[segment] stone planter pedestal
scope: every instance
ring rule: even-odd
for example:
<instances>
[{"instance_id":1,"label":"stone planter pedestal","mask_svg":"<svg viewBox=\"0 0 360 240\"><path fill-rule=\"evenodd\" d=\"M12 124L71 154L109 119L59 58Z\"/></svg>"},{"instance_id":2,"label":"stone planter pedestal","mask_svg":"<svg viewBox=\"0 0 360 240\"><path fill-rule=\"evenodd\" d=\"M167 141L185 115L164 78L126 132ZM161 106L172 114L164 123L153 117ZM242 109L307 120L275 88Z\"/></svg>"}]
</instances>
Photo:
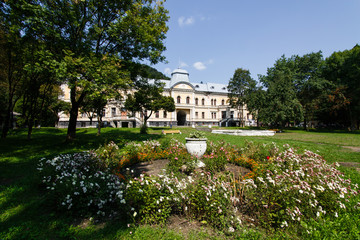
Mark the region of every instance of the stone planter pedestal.
<instances>
[{"instance_id":1,"label":"stone planter pedestal","mask_svg":"<svg viewBox=\"0 0 360 240\"><path fill-rule=\"evenodd\" d=\"M198 157L196 158L200 158L205 152L207 147L207 139L205 138L185 138L186 142L186 148L189 154L190 153L192 155Z\"/></svg>"}]
</instances>

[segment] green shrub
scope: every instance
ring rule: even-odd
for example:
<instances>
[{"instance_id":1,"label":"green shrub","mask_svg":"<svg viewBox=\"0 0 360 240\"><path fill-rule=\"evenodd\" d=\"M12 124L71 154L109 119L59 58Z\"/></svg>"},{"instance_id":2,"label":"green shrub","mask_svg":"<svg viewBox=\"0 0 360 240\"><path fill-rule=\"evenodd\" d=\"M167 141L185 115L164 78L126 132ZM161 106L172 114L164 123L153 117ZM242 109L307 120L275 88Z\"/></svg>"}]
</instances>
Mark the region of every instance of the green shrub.
<instances>
[{"instance_id":1,"label":"green shrub","mask_svg":"<svg viewBox=\"0 0 360 240\"><path fill-rule=\"evenodd\" d=\"M42 183L50 193L50 199L52 199L59 210L64 210L71 211L74 215L89 216L109 216L116 213L123 208L119 206L125 202L123 198L123 191L124 185L115 175L111 174L110 169L99 170L98 166L103 166L103 162L97 158L93 153L80 153L61 155L57 156L52 159L41 159L38 165L38 169L43 178Z\"/></svg>"}]
</instances>

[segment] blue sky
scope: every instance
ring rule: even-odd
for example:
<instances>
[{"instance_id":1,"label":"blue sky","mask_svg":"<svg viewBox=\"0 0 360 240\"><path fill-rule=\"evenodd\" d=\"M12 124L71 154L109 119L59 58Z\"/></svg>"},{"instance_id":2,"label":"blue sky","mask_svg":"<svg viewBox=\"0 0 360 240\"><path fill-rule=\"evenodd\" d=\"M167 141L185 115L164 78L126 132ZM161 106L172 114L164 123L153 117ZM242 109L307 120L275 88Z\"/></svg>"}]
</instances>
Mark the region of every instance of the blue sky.
<instances>
[{"instance_id":1,"label":"blue sky","mask_svg":"<svg viewBox=\"0 0 360 240\"><path fill-rule=\"evenodd\" d=\"M360 0L354 0L228 0L167 0L165 6L169 11L170 19L168 23L169 29L165 42L167 49L163 54L167 57L168 64L159 63L153 67L169 76L172 71L180 66L188 71L192 82L210 82L227 84L236 68L244 68L250 70L252 77L257 80L259 74L266 74L267 68L272 67L276 59L280 58L284 53L287 58L295 54L302 55L321 50L324 57L328 57L335 51L341 51L351 48L360 42Z\"/></svg>"}]
</instances>

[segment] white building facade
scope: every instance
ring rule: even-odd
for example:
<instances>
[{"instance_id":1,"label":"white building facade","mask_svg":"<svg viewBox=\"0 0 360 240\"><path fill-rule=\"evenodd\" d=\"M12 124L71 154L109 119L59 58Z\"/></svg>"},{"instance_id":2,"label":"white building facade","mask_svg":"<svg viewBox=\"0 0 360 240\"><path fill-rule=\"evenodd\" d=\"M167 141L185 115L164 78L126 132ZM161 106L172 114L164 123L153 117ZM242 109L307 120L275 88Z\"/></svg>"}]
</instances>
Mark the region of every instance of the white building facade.
<instances>
[{"instance_id":1,"label":"white building facade","mask_svg":"<svg viewBox=\"0 0 360 240\"><path fill-rule=\"evenodd\" d=\"M152 114L147 123L149 127L183 126L238 126L242 118L246 126L253 125L255 122L252 117L245 108L242 112L240 109L231 108L229 104L227 85L212 83L201 83L190 82L189 74L186 70L180 69L175 69L171 75L171 80L161 80L164 84L164 90L163 94L174 98L176 110L173 112L168 112L161 110ZM123 107L123 103L119 101L109 101L104 110L103 120L106 124L116 128L127 127L138 127L143 123L143 119L140 113L135 113L134 117ZM95 127L97 123L95 118L90 126L90 121L86 114L79 114L77 127ZM65 114L61 114L58 127L67 127L69 116ZM64 94L62 98L66 101L70 101L69 90L66 85L62 86ZM155 80L149 80L150 82Z\"/></svg>"}]
</instances>

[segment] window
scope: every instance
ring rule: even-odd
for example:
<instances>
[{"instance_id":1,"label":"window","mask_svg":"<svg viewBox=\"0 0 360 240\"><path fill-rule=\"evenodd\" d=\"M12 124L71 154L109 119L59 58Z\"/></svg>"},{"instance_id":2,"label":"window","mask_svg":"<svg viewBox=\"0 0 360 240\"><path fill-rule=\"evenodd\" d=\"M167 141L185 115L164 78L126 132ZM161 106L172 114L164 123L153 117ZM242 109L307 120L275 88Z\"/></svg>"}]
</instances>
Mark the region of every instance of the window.
<instances>
[{"instance_id":1,"label":"window","mask_svg":"<svg viewBox=\"0 0 360 240\"><path fill-rule=\"evenodd\" d=\"M202 105L205 105L205 99L203 97L202 101Z\"/></svg>"},{"instance_id":2,"label":"window","mask_svg":"<svg viewBox=\"0 0 360 240\"><path fill-rule=\"evenodd\" d=\"M167 118L167 112L165 110L163 113L163 118Z\"/></svg>"},{"instance_id":3,"label":"window","mask_svg":"<svg viewBox=\"0 0 360 240\"><path fill-rule=\"evenodd\" d=\"M186 100L186 104L190 104L190 97L187 97Z\"/></svg>"},{"instance_id":4,"label":"window","mask_svg":"<svg viewBox=\"0 0 360 240\"><path fill-rule=\"evenodd\" d=\"M195 98L195 105L198 105L198 98Z\"/></svg>"},{"instance_id":5,"label":"window","mask_svg":"<svg viewBox=\"0 0 360 240\"><path fill-rule=\"evenodd\" d=\"M195 118L198 118L198 112L195 112Z\"/></svg>"},{"instance_id":6,"label":"window","mask_svg":"<svg viewBox=\"0 0 360 240\"><path fill-rule=\"evenodd\" d=\"M105 110L105 107L102 111L102 117L105 117L106 108Z\"/></svg>"},{"instance_id":7,"label":"window","mask_svg":"<svg viewBox=\"0 0 360 240\"><path fill-rule=\"evenodd\" d=\"M206 118L205 117L205 112L202 112L202 119Z\"/></svg>"},{"instance_id":8,"label":"window","mask_svg":"<svg viewBox=\"0 0 360 240\"><path fill-rule=\"evenodd\" d=\"M116 108L112 108L111 113L113 118L116 114Z\"/></svg>"},{"instance_id":9,"label":"window","mask_svg":"<svg viewBox=\"0 0 360 240\"><path fill-rule=\"evenodd\" d=\"M216 119L216 112L211 112L211 117L212 119Z\"/></svg>"},{"instance_id":10,"label":"window","mask_svg":"<svg viewBox=\"0 0 360 240\"><path fill-rule=\"evenodd\" d=\"M214 99L214 106L216 106L216 99Z\"/></svg>"},{"instance_id":11,"label":"window","mask_svg":"<svg viewBox=\"0 0 360 240\"><path fill-rule=\"evenodd\" d=\"M214 103L214 100L212 98L211 100L211 105L215 104Z\"/></svg>"},{"instance_id":12,"label":"window","mask_svg":"<svg viewBox=\"0 0 360 240\"><path fill-rule=\"evenodd\" d=\"M222 99L221 105L225 105L225 101L226 100Z\"/></svg>"},{"instance_id":13,"label":"window","mask_svg":"<svg viewBox=\"0 0 360 240\"><path fill-rule=\"evenodd\" d=\"M159 118L159 111L156 111L155 114L155 118Z\"/></svg>"},{"instance_id":14,"label":"window","mask_svg":"<svg viewBox=\"0 0 360 240\"><path fill-rule=\"evenodd\" d=\"M177 103L181 103L181 97L179 95L177 98Z\"/></svg>"}]
</instances>

